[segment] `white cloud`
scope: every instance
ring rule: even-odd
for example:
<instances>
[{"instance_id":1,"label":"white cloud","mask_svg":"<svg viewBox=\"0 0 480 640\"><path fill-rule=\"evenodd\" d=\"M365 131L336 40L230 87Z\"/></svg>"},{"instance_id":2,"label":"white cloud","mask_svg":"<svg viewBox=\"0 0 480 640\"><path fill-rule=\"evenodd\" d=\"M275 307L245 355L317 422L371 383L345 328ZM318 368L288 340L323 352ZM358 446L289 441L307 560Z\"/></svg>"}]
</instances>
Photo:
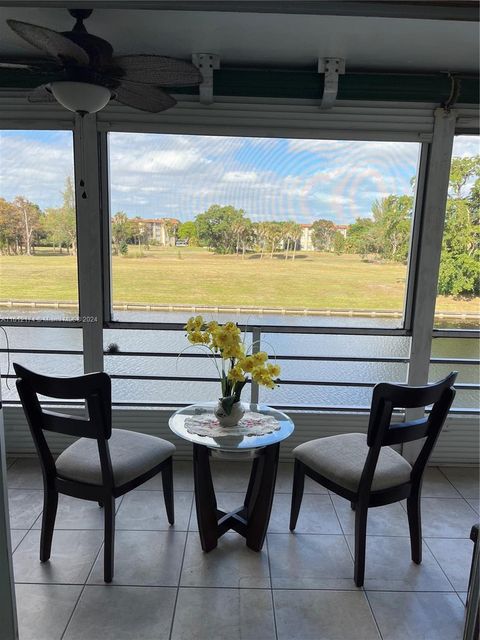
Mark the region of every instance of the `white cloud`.
<instances>
[{"instance_id":1,"label":"white cloud","mask_svg":"<svg viewBox=\"0 0 480 640\"><path fill-rule=\"evenodd\" d=\"M132 216L153 217L160 216L165 212L181 219L190 219L213 204L230 204L243 209L251 219L273 219L288 218L307 223L324 216L341 223L352 221L355 217L368 215L373 201L390 193L410 193L409 179L415 172L418 145L399 143L297 140L159 134L111 133L109 137L110 174L112 212L123 210ZM61 196L65 176L72 172L71 147L60 136L71 135L64 132L56 139L57 132L36 139L35 134L16 132L15 136L0 136L0 166L1 194L8 198L13 187L44 206L55 206Z\"/></svg>"},{"instance_id":2,"label":"white cloud","mask_svg":"<svg viewBox=\"0 0 480 640\"><path fill-rule=\"evenodd\" d=\"M223 176L223 182L228 182L251 183L256 182L258 178L257 172L253 171L227 171Z\"/></svg>"},{"instance_id":3,"label":"white cloud","mask_svg":"<svg viewBox=\"0 0 480 640\"><path fill-rule=\"evenodd\" d=\"M10 200L17 195L23 195L43 208L60 205L62 200L62 192L67 176L73 176L73 159L72 134L68 132L46 132L39 138L32 138L27 131L0 133L0 196Z\"/></svg>"}]
</instances>

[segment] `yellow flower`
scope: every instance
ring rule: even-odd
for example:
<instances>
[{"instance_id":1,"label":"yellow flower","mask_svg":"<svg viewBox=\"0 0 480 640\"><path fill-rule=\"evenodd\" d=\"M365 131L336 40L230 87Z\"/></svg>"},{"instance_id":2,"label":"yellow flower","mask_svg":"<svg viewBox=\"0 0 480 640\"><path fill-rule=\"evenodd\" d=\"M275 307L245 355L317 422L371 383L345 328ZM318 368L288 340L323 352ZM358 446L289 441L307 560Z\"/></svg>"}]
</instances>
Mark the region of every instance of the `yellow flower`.
<instances>
[{"instance_id":1,"label":"yellow flower","mask_svg":"<svg viewBox=\"0 0 480 640\"><path fill-rule=\"evenodd\" d=\"M189 341L193 344L203 344L204 342L204 335L199 331L193 331L187 336Z\"/></svg>"},{"instance_id":2,"label":"yellow flower","mask_svg":"<svg viewBox=\"0 0 480 640\"><path fill-rule=\"evenodd\" d=\"M225 347L222 350L222 356L224 359L235 358L240 359L244 354L242 345L233 343L227 343Z\"/></svg>"},{"instance_id":3,"label":"yellow flower","mask_svg":"<svg viewBox=\"0 0 480 640\"><path fill-rule=\"evenodd\" d=\"M195 331L199 331L205 323L204 324L204 320L202 316L199 315L194 317L192 316L187 322L187 323L184 328L189 332Z\"/></svg>"},{"instance_id":4,"label":"yellow flower","mask_svg":"<svg viewBox=\"0 0 480 640\"><path fill-rule=\"evenodd\" d=\"M253 369L255 366L255 362L253 361L251 356L249 356L242 358L238 363L242 370L247 373L251 373Z\"/></svg>"},{"instance_id":5,"label":"yellow flower","mask_svg":"<svg viewBox=\"0 0 480 640\"><path fill-rule=\"evenodd\" d=\"M268 358L268 356L266 352L261 351L256 353L255 353L250 356L253 362L254 362L254 366L261 366Z\"/></svg>"},{"instance_id":6,"label":"yellow flower","mask_svg":"<svg viewBox=\"0 0 480 640\"><path fill-rule=\"evenodd\" d=\"M280 375L281 369L279 365L273 364L268 364L267 367L268 372L272 377L276 378Z\"/></svg>"},{"instance_id":7,"label":"yellow flower","mask_svg":"<svg viewBox=\"0 0 480 640\"><path fill-rule=\"evenodd\" d=\"M233 366L230 370L227 376L232 382L241 382L245 381L245 377L242 372L240 368L237 366Z\"/></svg>"}]
</instances>

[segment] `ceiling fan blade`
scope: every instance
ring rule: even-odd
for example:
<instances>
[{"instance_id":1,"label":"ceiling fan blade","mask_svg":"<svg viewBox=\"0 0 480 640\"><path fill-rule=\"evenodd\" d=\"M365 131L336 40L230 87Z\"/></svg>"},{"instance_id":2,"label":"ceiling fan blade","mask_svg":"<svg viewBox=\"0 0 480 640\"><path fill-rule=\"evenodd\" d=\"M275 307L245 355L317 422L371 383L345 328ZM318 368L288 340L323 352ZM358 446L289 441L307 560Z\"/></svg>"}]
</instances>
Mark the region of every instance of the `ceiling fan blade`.
<instances>
[{"instance_id":1,"label":"ceiling fan blade","mask_svg":"<svg viewBox=\"0 0 480 640\"><path fill-rule=\"evenodd\" d=\"M56 99L48 89L46 85L41 85L29 93L27 97L28 102L33 103L55 103Z\"/></svg>"},{"instance_id":2,"label":"ceiling fan blade","mask_svg":"<svg viewBox=\"0 0 480 640\"><path fill-rule=\"evenodd\" d=\"M114 90L114 99L123 104L141 110L156 113L171 108L176 104L176 100L171 96L160 88L152 86L138 85L132 83L122 84Z\"/></svg>"},{"instance_id":3,"label":"ceiling fan blade","mask_svg":"<svg viewBox=\"0 0 480 640\"><path fill-rule=\"evenodd\" d=\"M49 59L35 58L28 58L24 57L18 58L0 57L0 69L15 69L29 71L33 71L37 73L52 73L60 71L62 69L62 65L57 61Z\"/></svg>"},{"instance_id":4,"label":"ceiling fan blade","mask_svg":"<svg viewBox=\"0 0 480 640\"><path fill-rule=\"evenodd\" d=\"M119 68L122 71L116 76L114 69L110 75L133 82L167 86L188 86L197 85L201 83L203 79L199 70L192 64L178 59L154 55L139 54L137 55L131 55L115 57L113 61L114 66Z\"/></svg>"},{"instance_id":5,"label":"ceiling fan blade","mask_svg":"<svg viewBox=\"0 0 480 640\"><path fill-rule=\"evenodd\" d=\"M84 49L63 35L53 30L36 25L15 20L8 19L7 24L15 33L30 44L43 51L49 55L62 61L72 61L80 65L89 65L89 55Z\"/></svg>"}]
</instances>

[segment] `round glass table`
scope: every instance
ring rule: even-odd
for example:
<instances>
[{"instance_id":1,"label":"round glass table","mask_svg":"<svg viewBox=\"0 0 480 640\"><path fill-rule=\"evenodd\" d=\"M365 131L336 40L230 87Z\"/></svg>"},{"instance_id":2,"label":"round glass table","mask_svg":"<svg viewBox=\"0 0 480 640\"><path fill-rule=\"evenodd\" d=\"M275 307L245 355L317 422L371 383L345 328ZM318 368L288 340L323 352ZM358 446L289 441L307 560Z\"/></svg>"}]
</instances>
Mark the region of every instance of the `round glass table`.
<instances>
[{"instance_id":1,"label":"round glass table","mask_svg":"<svg viewBox=\"0 0 480 640\"><path fill-rule=\"evenodd\" d=\"M278 424L276 430L262 435L229 435L229 428L225 428L225 435L215 437L200 435L190 432L185 425L187 418L212 414L217 402L207 402L202 404L192 405L178 410L169 418L169 426L174 434L193 443L193 462L195 497L198 525L201 543L203 551L209 551L216 547L220 537L231 529L245 537L247 546L257 552L262 549L269 522L274 493L279 454L280 442L290 436L294 430L294 424L288 416L265 405L243 403L246 410L274 418ZM237 460L252 459L252 469L243 505L228 513L218 508L210 468L210 457Z\"/></svg>"}]
</instances>

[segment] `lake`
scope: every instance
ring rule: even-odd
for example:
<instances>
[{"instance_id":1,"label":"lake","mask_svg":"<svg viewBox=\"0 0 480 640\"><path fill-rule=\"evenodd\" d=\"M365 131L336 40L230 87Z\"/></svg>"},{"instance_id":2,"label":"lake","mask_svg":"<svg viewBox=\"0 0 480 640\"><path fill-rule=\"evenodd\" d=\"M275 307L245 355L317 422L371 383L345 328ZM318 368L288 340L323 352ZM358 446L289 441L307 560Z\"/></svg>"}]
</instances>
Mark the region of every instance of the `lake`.
<instances>
[{"instance_id":1,"label":"lake","mask_svg":"<svg viewBox=\"0 0 480 640\"><path fill-rule=\"evenodd\" d=\"M270 353L275 353L282 368L281 379L300 382L329 381L329 386L283 383L273 391L260 388L260 401L279 406L297 405L324 407L369 407L372 388L355 386L355 383L387 381L405 382L407 370L407 363L373 362L367 359L387 357L408 358L410 338L400 336L342 335L265 333L261 335L262 347ZM111 343L117 344L121 352L160 352L172 354L164 357L105 355L105 371L115 375L135 375L212 377L216 375L215 365L209 359L188 357L190 353L199 353L199 349L186 351L179 359L177 354L188 345L183 332L148 330L106 329L104 333L104 349ZM215 400L218 396L218 383L169 380L123 380L113 379L113 402L158 403L191 403L202 400ZM82 350L82 331L76 328L24 327L6 327L10 348L31 349ZM241 316L216 314L208 317L222 321L234 319L242 326L249 324L326 326L359 327L360 321L364 327L392 327L393 319L371 318L288 316L271 315ZM83 362L81 355L11 354L11 359L37 371L52 375L81 375ZM479 359L479 340L472 338L437 338L433 340L432 357ZM436 380L456 368L459 372L458 383L478 383L478 367L474 365L431 364L430 380ZM179 313L148 313L121 312L116 314L116 320L171 322L184 322L187 315ZM478 390L458 390L454 406L461 408L478 408ZM313 356L367 358L361 362L315 361L284 361L281 356ZM17 399L13 379L8 390L3 381L2 394L4 400ZM66 316L64 311L43 310L42 317L54 319ZM1 373L5 375L8 365L7 354L3 353L0 359ZM28 317L28 309L20 312L11 311L9 315ZM6 347L5 335L0 332L1 349ZM242 398L248 401L250 388L246 386ZM345 381L351 382L354 386L338 386Z\"/></svg>"}]
</instances>

